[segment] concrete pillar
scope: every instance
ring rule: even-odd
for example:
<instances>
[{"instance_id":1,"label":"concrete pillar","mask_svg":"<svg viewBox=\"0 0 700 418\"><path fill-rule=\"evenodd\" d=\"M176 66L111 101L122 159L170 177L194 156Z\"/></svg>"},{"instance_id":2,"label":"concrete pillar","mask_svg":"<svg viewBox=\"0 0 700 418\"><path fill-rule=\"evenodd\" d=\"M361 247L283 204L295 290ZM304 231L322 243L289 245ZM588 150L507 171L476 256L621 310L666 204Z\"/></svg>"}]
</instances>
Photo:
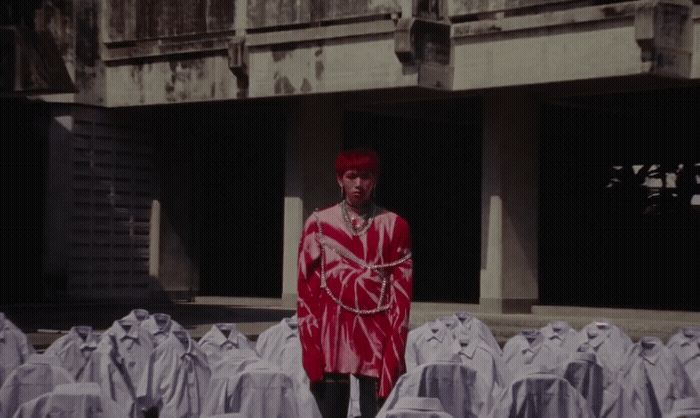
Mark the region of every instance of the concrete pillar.
<instances>
[{"instance_id":1,"label":"concrete pillar","mask_svg":"<svg viewBox=\"0 0 700 418\"><path fill-rule=\"evenodd\" d=\"M342 106L334 95L303 96L290 103L287 114L285 197L284 218L283 273L282 305L289 307L296 307L297 265L297 255L299 241L306 218L311 215L315 208L323 209L336 203L339 199L339 192L335 177L334 163L336 154L342 149L344 141L344 111Z\"/></svg>"},{"instance_id":2,"label":"concrete pillar","mask_svg":"<svg viewBox=\"0 0 700 418\"><path fill-rule=\"evenodd\" d=\"M484 98L483 117L482 186L482 266L480 282L480 305L483 310L493 312L529 312L531 306L538 300L538 154L540 114L537 101L526 93L509 89L487 92Z\"/></svg>"},{"instance_id":3,"label":"concrete pillar","mask_svg":"<svg viewBox=\"0 0 700 418\"><path fill-rule=\"evenodd\" d=\"M152 200L151 214L149 226L149 275L153 278L158 278L160 275L160 236L161 228L160 215L161 217L160 202L157 200Z\"/></svg>"}]
</instances>

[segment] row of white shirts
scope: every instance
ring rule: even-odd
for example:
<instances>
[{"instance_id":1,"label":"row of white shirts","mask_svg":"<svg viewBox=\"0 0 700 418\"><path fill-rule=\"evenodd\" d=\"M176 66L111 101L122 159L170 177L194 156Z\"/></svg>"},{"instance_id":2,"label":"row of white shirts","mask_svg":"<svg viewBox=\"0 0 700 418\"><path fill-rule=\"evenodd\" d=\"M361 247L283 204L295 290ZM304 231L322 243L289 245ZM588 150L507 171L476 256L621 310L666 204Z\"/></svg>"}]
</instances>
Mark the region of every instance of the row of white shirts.
<instances>
[{"instance_id":1,"label":"row of white shirts","mask_svg":"<svg viewBox=\"0 0 700 418\"><path fill-rule=\"evenodd\" d=\"M114 322L110 328L100 335L89 326L76 326L50 346L43 355L28 354L10 374L0 389L0 417L10 417L22 410L22 404L43 395L49 396L58 385L79 382L97 382L106 399L119 405L125 416L140 416L144 410L156 407L162 416L183 417L212 415L233 412L258 414L263 407L273 416L275 410L285 410L285 416L313 417L321 416L306 383L301 385L302 377L292 375L304 370L294 358L300 358L300 347L294 319L286 319L262 334L255 346L231 324L216 324L196 343L187 331L165 314L150 314L143 310L134 310L127 316Z\"/></svg>"},{"instance_id":2,"label":"row of white shirts","mask_svg":"<svg viewBox=\"0 0 700 418\"><path fill-rule=\"evenodd\" d=\"M505 388L498 390L485 382L476 370L463 364L452 362L439 362L424 364L401 376L377 417L386 418L432 417L437 418L486 417L501 418L512 417L579 418L608 417L612 418L645 417L669 418L674 417L700 417L700 397L685 397L673 400L672 405L667 411L657 404L653 394L634 385L615 385L601 390L602 367L595 362L591 353L580 353L563 372L533 369L524 372L518 376ZM599 409L594 409L597 400Z\"/></svg>"},{"instance_id":3,"label":"row of white shirts","mask_svg":"<svg viewBox=\"0 0 700 418\"><path fill-rule=\"evenodd\" d=\"M465 312L458 312L453 315L424 325L410 332L406 352L406 361L410 371L425 362L451 360L473 367L490 386L505 388L517 373L502 365L506 362L512 364L515 358L522 362L526 368L552 371L551 363L561 365L561 361L548 354L551 343L561 347L571 346L578 333L562 322L552 323L538 332L526 331L509 340L502 353L488 327L476 318ZM256 362L258 356L283 369L300 388L307 388L308 381L301 365L301 348L299 343L295 317L286 318L261 334L255 347L232 326L216 326L199 341L206 354L209 367L226 369L224 376L230 376ZM105 373L112 398L118 399L121 393L121 405L129 404L134 389L146 388L135 397L141 401L141 406L154 405L167 409L169 402L163 402L163 394L148 392L149 385L139 383L129 391L129 386L120 381L119 376L129 374L128 369L144 370L144 363L147 368L151 362L137 359L146 357L137 353L144 348L132 342L138 330L149 329L162 342L170 336L168 329L179 330L183 329L166 315L158 314L150 315L144 310L135 310L120 321L120 325L131 321L143 321L144 326L130 328L116 327L118 321L104 335L111 335L109 342L131 355L119 354L123 361L118 361ZM581 346L598 348L613 346L608 340L624 341L622 330L606 322L595 322L584 328L588 337ZM694 346L697 350L698 328L687 328L669 340L669 347L683 347L688 364L698 359L697 355L691 356ZM187 404L175 406L174 413L185 407L185 414L202 407L202 383L189 377L195 385L185 385L185 399L190 399ZM94 371L89 364L79 362L69 367L79 379L89 380ZM359 411L357 380L353 379L349 416L357 416ZM652 349L643 350L642 358L658 359L657 347L661 346L658 341L646 341ZM183 337L179 344L192 359L196 357L191 340L180 333ZM82 329L84 335L80 344L85 348L95 345L87 329ZM608 387L612 379L607 368L602 368L605 376L603 386ZM677 368L662 366L664 376L673 376ZM599 353L594 350L596 364L606 364ZM70 350L57 350L66 358L82 357L66 355ZM196 361L187 367L197 372ZM682 389L680 395L667 390L674 397L684 396ZM74 332L80 335L81 327L76 327L69 335ZM171 349L177 349L178 344L169 344ZM628 366L627 373L638 368ZM594 410L600 410L598 401ZM675 383L672 387L683 387ZM132 401L132 412L136 404Z\"/></svg>"},{"instance_id":4,"label":"row of white shirts","mask_svg":"<svg viewBox=\"0 0 700 418\"><path fill-rule=\"evenodd\" d=\"M466 312L457 313L428 322L409 332L405 354L407 369L411 370L419 365L434 361L460 360L468 365L475 365L489 382L494 382L502 386L509 381L509 376L516 376L523 368L534 366L555 369L559 367L575 353L583 352L594 353L597 360L607 373L615 375L639 354L632 341L620 328L608 321L593 321L578 332L564 321L554 321L539 329L525 329L509 339L501 351L489 328L482 321ZM700 393L700 326L682 328L670 338L666 346L679 361L672 359L674 369L683 369ZM653 343L653 348L663 344L657 339L644 336L641 340L645 347Z\"/></svg>"},{"instance_id":5,"label":"row of white shirts","mask_svg":"<svg viewBox=\"0 0 700 418\"><path fill-rule=\"evenodd\" d=\"M644 337L636 344L619 328L607 321L595 321L578 332L562 321L555 321L538 330L524 330L509 340L501 351L489 329L482 321L463 311L423 324L409 333L406 350L406 361L409 374L423 365L437 363L459 363L474 371L489 393L504 393L523 376L546 373L564 378L569 375L572 384L582 392L595 416L612 416L621 409L627 417L632 409L645 411L651 416L671 413L674 407L694 402L700 392L700 327L683 328L670 339L667 347L656 337ZM609 394L607 405L603 399L603 393Z\"/></svg>"},{"instance_id":6,"label":"row of white shirts","mask_svg":"<svg viewBox=\"0 0 700 418\"><path fill-rule=\"evenodd\" d=\"M165 375L172 381L183 380L182 376L157 373L149 378L141 377L151 375L148 369L164 369L163 361L152 361L162 357L173 359L172 355L151 355L160 344L160 352L178 351L182 346L188 354L187 358L197 359L197 345L190 345L182 327L165 314L151 314L139 308L117 322L101 336L89 327L74 326L66 336L59 338L46 352L61 361L51 363L71 373L55 372L62 377L69 376L80 382L99 381L111 398L127 409L132 417L142 409L153 406L183 417L202 406L202 382L191 378L195 390L184 391L184 395L166 391L162 394L152 393L152 387L164 386L156 377ZM211 373L209 393L219 391L219 395L207 395L206 399L218 399L223 391L231 391L231 383L224 380L247 369L253 369L259 376L264 368L280 370L291 379L293 385L284 389L284 393L296 392L300 416L317 416L317 408L307 390L309 381L301 363L301 346L298 333L296 315L283 320L261 333L254 346L242 333L236 331L234 324L217 324L199 340L199 345L205 353ZM0 392L0 397L13 397L15 402L5 402L5 414L0 399L0 417L7 415L21 404L21 400L28 400L48 391L47 386L23 396L17 396L16 389L19 385L15 382ZM252 398L239 402L244 405L215 408L211 401L202 409L209 413L250 408L263 403L271 410L281 407L281 403L271 403L263 396L258 403ZM359 383L353 375L349 417L359 416ZM191 376L202 375L202 362L190 361ZM37 356L24 369L37 367L35 363L44 363L48 360L43 356ZM167 400L179 397L189 402L174 406ZM295 416L292 407L285 405L285 416ZM57 383L67 383L73 380L58 378ZM179 346L175 341L178 335L182 338ZM269 378L257 376L257 380ZM149 336L153 339L151 346Z\"/></svg>"},{"instance_id":7,"label":"row of white shirts","mask_svg":"<svg viewBox=\"0 0 700 418\"><path fill-rule=\"evenodd\" d=\"M591 353L581 353L580 365L588 365L577 370L574 375L561 376L541 371L534 371L518 378L503 392L493 392L475 370L459 363L432 363L420 366L400 378L379 415L381 417L464 417L483 416L504 417L509 416L548 417L596 417L581 391L572 384L589 382L601 370L600 366L585 357L593 357ZM103 417L124 416L122 412L95 383L71 383L56 386L54 390L21 405L14 417L44 417L48 416ZM246 392L250 395L241 401L246 405L235 413L214 414L209 416L285 417L290 416L316 416L314 410L298 411L298 393L284 389L294 387L291 376L266 368L257 373L251 371L239 373L239 380L246 381ZM617 392L604 394L606 401L613 401L600 416L613 417L642 416L687 416L700 413L700 402L696 399L683 399L676 402L671 413L662 415L647 408L633 393L622 389ZM95 385L98 390L92 389L87 385Z\"/></svg>"}]
</instances>

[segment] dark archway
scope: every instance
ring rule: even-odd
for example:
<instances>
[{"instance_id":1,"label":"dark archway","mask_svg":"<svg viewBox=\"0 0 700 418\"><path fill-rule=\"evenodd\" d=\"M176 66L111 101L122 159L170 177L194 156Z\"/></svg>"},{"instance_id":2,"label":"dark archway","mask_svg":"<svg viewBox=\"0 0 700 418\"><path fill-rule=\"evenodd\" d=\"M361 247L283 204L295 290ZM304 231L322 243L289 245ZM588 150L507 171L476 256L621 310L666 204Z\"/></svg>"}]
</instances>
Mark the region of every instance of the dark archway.
<instances>
[{"instance_id":1,"label":"dark archway","mask_svg":"<svg viewBox=\"0 0 700 418\"><path fill-rule=\"evenodd\" d=\"M543 133L540 157L540 299L543 304L599 306L700 311L697 295L700 294L700 209L690 205L692 195L700 192L694 171L700 160L700 122L696 116L700 90L685 88L580 98L544 108Z\"/></svg>"}]
</instances>

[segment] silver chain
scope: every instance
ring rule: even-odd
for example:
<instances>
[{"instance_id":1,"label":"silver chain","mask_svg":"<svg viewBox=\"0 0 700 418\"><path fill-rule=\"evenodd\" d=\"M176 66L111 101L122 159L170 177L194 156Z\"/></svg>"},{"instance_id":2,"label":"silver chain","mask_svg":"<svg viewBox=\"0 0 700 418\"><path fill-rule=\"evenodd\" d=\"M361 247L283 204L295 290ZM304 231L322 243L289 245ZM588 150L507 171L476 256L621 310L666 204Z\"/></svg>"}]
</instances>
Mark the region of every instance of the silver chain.
<instances>
[{"instance_id":1,"label":"silver chain","mask_svg":"<svg viewBox=\"0 0 700 418\"><path fill-rule=\"evenodd\" d=\"M318 240L323 247L327 247L341 257L348 259L366 269L375 270L384 269L394 267L401 264L411 258L411 254L410 253L399 259L393 262L382 264L368 264L363 261L353 254L334 245L326 241L324 236L321 234Z\"/></svg>"},{"instance_id":2,"label":"silver chain","mask_svg":"<svg viewBox=\"0 0 700 418\"><path fill-rule=\"evenodd\" d=\"M350 231L352 235L356 236L360 236L367 232L376 213L376 206L372 203L371 213L365 223L360 229L356 229L351 220L348 212L346 200L342 200L340 204L342 213L343 219L346 225Z\"/></svg>"},{"instance_id":3,"label":"silver chain","mask_svg":"<svg viewBox=\"0 0 700 418\"><path fill-rule=\"evenodd\" d=\"M390 303L388 302L384 305L381 304L385 297L388 279L381 269L397 266L412 257L410 253L395 262L384 264L371 265L364 262L354 255L326 242L317 209L314 212L318 229L317 240L319 244L321 253L321 287L332 300L342 308L355 314L362 315L375 314L389 309ZM350 260L366 269L374 271L382 278L382 283L379 298L377 302L377 307L370 309L360 309L351 307L344 304L338 297L333 294L327 286L327 278L325 262L325 249L326 247L332 250L339 256Z\"/></svg>"}]
</instances>

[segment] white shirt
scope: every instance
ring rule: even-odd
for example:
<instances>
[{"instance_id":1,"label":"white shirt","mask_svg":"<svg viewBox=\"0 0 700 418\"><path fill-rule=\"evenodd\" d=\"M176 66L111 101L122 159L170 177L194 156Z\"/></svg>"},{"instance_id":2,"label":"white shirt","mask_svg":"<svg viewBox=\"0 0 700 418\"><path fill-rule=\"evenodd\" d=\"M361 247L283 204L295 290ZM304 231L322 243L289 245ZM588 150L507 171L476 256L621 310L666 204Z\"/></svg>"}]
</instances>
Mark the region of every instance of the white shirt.
<instances>
[{"instance_id":1,"label":"white shirt","mask_svg":"<svg viewBox=\"0 0 700 418\"><path fill-rule=\"evenodd\" d=\"M213 368L215 364L232 359L235 361L249 357L258 358L257 354L252 343L244 334L237 330L235 324L231 323L220 323L214 325L199 341L200 346L207 355L210 366Z\"/></svg>"},{"instance_id":2,"label":"white shirt","mask_svg":"<svg viewBox=\"0 0 700 418\"><path fill-rule=\"evenodd\" d=\"M597 361L595 353L573 353L571 357L565 362L562 368L563 372L563 377L575 388L580 392L587 401L591 408L595 416L600 416L605 401L606 391L610 385L616 384L615 376L608 375L606 370Z\"/></svg>"},{"instance_id":3,"label":"white shirt","mask_svg":"<svg viewBox=\"0 0 700 418\"><path fill-rule=\"evenodd\" d=\"M510 386L500 396L492 413L494 418L519 417L546 417L569 418L593 418L594 415L586 401L580 393L563 378L553 374L543 373L536 373L517 377Z\"/></svg>"},{"instance_id":4,"label":"white shirt","mask_svg":"<svg viewBox=\"0 0 700 418\"><path fill-rule=\"evenodd\" d=\"M360 417L360 405L359 400L360 394L359 383L359 379L354 375L350 375L350 394L348 411L347 418Z\"/></svg>"},{"instance_id":5,"label":"white shirt","mask_svg":"<svg viewBox=\"0 0 700 418\"><path fill-rule=\"evenodd\" d=\"M544 335L546 344L554 346L568 353L571 353L575 351L577 347L575 347L578 332L574 329L566 321L553 321L540 329L540 332Z\"/></svg>"},{"instance_id":6,"label":"white shirt","mask_svg":"<svg viewBox=\"0 0 700 418\"><path fill-rule=\"evenodd\" d=\"M547 339L538 329L524 330L512 337L505 345L503 351L503 358L510 371L513 376L520 374L532 366L538 369L543 368L553 372L559 369L569 354L555 344L546 343Z\"/></svg>"},{"instance_id":7,"label":"white shirt","mask_svg":"<svg viewBox=\"0 0 700 418\"><path fill-rule=\"evenodd\" d=\"M470 331L470 330L475 329L480 337L490 346L492 347L495 353L502 354L501 348L497 342L490 329L485 323L474 316L470 313L465 311L459 311L449 316L440 318L441 321L446 324L448 328L454 333L457 327L463 327Z\"/></svg>"},{"instance_id":8,"label":"white shirt","mask_svg":"<svg viewBox=\"0 0 700 418\"><path fill-rule=\"evenodd\" d=\"M93 330L91 326L73 326L67 334L59 338L55 341L46 349L45 354L49 355L53 355L59 358L63 367L71 373L77 382L94 382L99 383L99 371L100 353L96 351L100 338L100 334Z\"/></svg>"},{"instance_id":9,"label":"white shirt","mask_svg":"<svg viewBox=\"0 0 700 418\"><path fill-rule=\"evenodd\" d=\"M227 413L239 413L245 416L258 417L320 418L320 412L316 403L307 386L300 383L271 363L262 360L249 365L241 373L225 376L218 373L213 380L206 404L203 410L203 414L208 415Z\"/></svg>"},{"instance_id":10,"label":"white shirt","mask_svg":"<svg viewBox=\"0 0 700 418\"><path fill-rule=\"evenodd\" d=\"M25 363L14 369L0 389L0 417L11 417L21 404L51 391L59 384L75 382L73 376L63 368L58 358L54 356L32 354Z\"/></svg>"},{"instance_id":11,"label":"white shirt","mask_svg":"<svg viewBox=\"0 0 700 418\"><path fill-rule=\"evenodd\" d=\"M687 398L685 399L677 400L674 404L673 410L666 418L700 418L700 398Z\"/></svg>"},{"instance_id":12,"label":"white shirt","mask_svg":"<svg viewBox=\"0 0 700 418\"><path fill-rule=\"evenodd\" d=\"M698 396L688 376L677 357L656 337L642 337L639 342L633 345L628 353L628 361L622 368L618 376L618 381L629 397L622 400L628 404L623 406L625 414L630 408L637 412L644 411L643 415L657 415L670 413L673 408L673 402L678 399L690 398Z\"/></svg>"},{"instance_id":13,"label":"white shirt","mask_svg":"<svg viewBox=\"0 0 700 418\"><path fill-rule=\"evenodd\" d=\"M471 368L477 371L478 375L495 391L502 390L509 384L511 379L509 370L500 355L493 350L493 348L477 335L478 330L467 330L466 328L456 329L455 338L450 347L451 360L458 362Z\"/></svg>"},{"instance_id":14,"label":"white shirt","mask_svg":"<svg viewBox=\"0 0 700 418\"><path fill-rule=\"evenodd\" d=\"M29 356L34 353L34 349L28 341L26 335L9 321L1 311L0 314L0 387L9 374L17 367L26 361Z\"/></svg>"},{"instance_id":15,"label":"white shirt","mask_svg":"<svg viewBox=\"0 0 700 418\"><path fill-rule=\"evenodd\" d=\"M623 330L606 320L598 320L587 325L579 331L574 346L577 351L584 352L595 352L600 363L615 375L626 362L626 353L632 345L631 339L625 334Z\"/></svg>"},{"instance_id":16,"label":"white shirt","mask_svg":"<svg viewBox=\"0 0 700 418\"><path fill-rule=\"evenodd\" d=\"M87 383L83 382L58 385L54 391L45 394L21 405L15 415L16 418L35 418L58 417L85 418L119 418L127 416L116 403L102 395L99 385L91 382Z\"/></svg>"},{"instance_id":17,"label":"white shirt","mask_svg":"<svg viewBox=\"0 0 700 418\"><path fill-rule=\"evenodd\" d=\"M478 374L476 370L462 364L447 362L425 364L417 367L412 371L401 376L392 390L378 414L377 417L386 417L389 410L395 407L400 399L407 397L430 397L439 399L445 411L455 417L479 417L486 416L493 406L495 394L492 389Z\"/></svg>"},{"instance_id":18,"label":"white shirt","mask_svg":"<svg viewBox=\"0 0 700 418\"><path fill-rule=\"evenodd\" d=\"M150 333L154 340L156 346L163 342L169 336L172 331L179 330L184 330L184 328L170 317L170 315L163 313L154 313L147 319L141 322L141 326Z\"/></svg>"},{"instance_id":19,"label":"white shirt","mask_svg":"<svg viewBox=\"0 0 700 418\"><path fill-rule=\"evenodd\" d=\"M687 327L682 329L676 334L670 338L667 346L680 360L685 370L693 382L695 387L696 391L700 393L700 326L696 327Z\"/></svg>"},{"instance_id":20,"label":"white shirt","mask_svg":"<svg viewBox=\"0 0 700 418\"><path fill-rule=\"evenodd\" d=\"M154 342L150 334L139 326L137 321L125 319L121 319L114 322L112 326L104 333L98 349L101 353L100 360L100 384L108 397L119 404L132 417L139 415L141 409L136 399L136 388L155 348Z\"/></svg>"},{"instance_id":21,"label":"white shirt","mask_svg":"<svg viewBox=\"0 0 700 418\"><path fill-rule=\"evenodd\" d=\"M160 412L160 416L169 417L186 417L199 416L208 391L211 374L206 355L185 330L176 330L171 332L165 340L157 346L151 356L137 388L137 398L146 409L156 406Z\"/></svg>"},{"instance_id":22,"label":"white shirt","mask_svg":"<svg viewBox=\"0 0 700 418\"><path fill-rule=\"evenodd\" d=\"M450 348L454 339L452 332L442 320L433 320L426 323L412 330L408 333L405 356L405 359L407 371L411 371L420 365L428 363L438 358L450 357Z\"/></svg>"},{"instance_id":23,"label":"white shirt","mask_svg":"<svg viewBox=\"0 0 700 418\"><path fill-rule=\"evenodd\" d=\"M256 345L256 350L261 358L279 366L281 370L293 377L299 382L307 386L309 385L309 380L304 369L302 364L301 347L298 331L298 324L296 314L293 317L285 318L275 325L262 332L259 336Z\"/></svg>"}]
</instances>

